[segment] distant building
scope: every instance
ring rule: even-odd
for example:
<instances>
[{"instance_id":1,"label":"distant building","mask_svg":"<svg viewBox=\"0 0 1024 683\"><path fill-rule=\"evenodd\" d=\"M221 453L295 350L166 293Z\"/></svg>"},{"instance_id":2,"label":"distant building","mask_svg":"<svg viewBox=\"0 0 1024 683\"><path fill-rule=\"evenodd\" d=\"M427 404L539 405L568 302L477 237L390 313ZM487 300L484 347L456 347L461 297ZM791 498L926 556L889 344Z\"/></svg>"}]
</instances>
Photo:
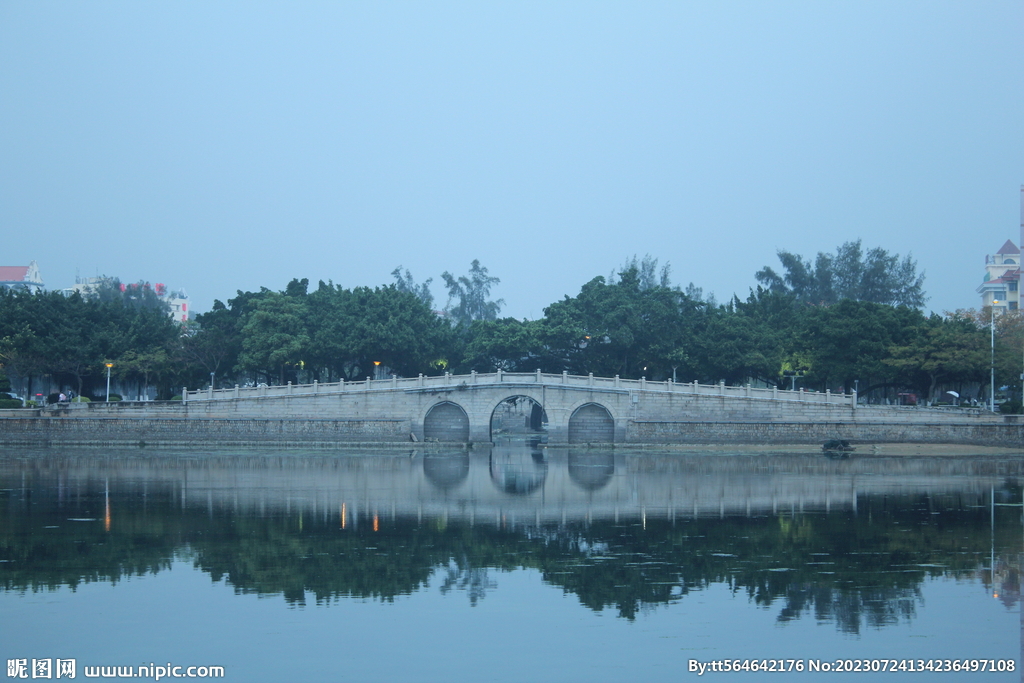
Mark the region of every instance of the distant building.
<instances>
[{"instance_id":1,"label":"distant building","mask_svg":"<svg viewBox=\"0 0 1024 683\"><path fill-rule=\"evenodd\" d=\"M187 293L182 289L172 291L167 289L165 285L161 283L156 283L155 288L157 295L167 303L170 309L170 315L176 322L183 323L189 319L189 299Z\"/></svg>"},{"instance_id":2,"label":"distant building","mask_svg":"<svg viewBox=\"0 0 1024 683\"><path fill-rule=\"evenodd\" d=\"M169 314L175 322L183 323L189 319L189 299L187 293L182 289L170 290L162 283L156 283L153 287L154 294L168 305ZM76 284L62 291L66 294L70 295L77 292L84 298L88 298L98 295L100 288L105 285L113 285L114 278L103 276L87 278L76 277ZM126 285L122 283L119 288L122 292L139 285L134 283Z\"/></svg>"},{"instance_id":3,"label":"distant building","mask_svg":"<svg viewBox=\"0 0 1024 683\"><path fill-rule=\"evenodd\" d=\"M76 276L76 283L71 287L61 290L66 296L70 296L75 293L79 293L83 298L87 299L97 295L101 286L105 283L111 282L113 278L101 277L84 278Z\"/></svg>"},{"instance_id":4,"label":"distant building","mask_svg":"<svg viewBox=\"0 0 1024 683\"><path fill-rule=\"evenodd\" d=\"M1015 310L1019 308L1020 296L1019 288L1020 276L1020 249L1008 239L996 254L986 256L985 270L986 270L984 282L976 289L982 298L982 307L992 306L994 301L996 309L1009 310Z\"/></svg>"},{"instance_id":5,"label":"distant building","mask_svg":"<svg viewBox=\"0 0 1024 683\"><path fill-rule=\"evenodd\" d=\"M26 266L0 266L0 286L12 289L20 289L33 293L37 293L43 290L44 286L37 262L33 260Z\"/></svg>"},{"instance_id":6,"label":"distant building","mask_svg":"<svg viewBox=\"0 0 1024 683\"><path fill-rule=\"evenodd\" d=\"M983 308L994 305L997 310L1016 310L1020 308L1021 249L1008 239L996 254L986 255L984 282L975 290L981 295ZM1021 245L1024 246L1024 185L1021 185L1020 206L1021 219L1020 232Z\"/></svg>"}]
</instances>

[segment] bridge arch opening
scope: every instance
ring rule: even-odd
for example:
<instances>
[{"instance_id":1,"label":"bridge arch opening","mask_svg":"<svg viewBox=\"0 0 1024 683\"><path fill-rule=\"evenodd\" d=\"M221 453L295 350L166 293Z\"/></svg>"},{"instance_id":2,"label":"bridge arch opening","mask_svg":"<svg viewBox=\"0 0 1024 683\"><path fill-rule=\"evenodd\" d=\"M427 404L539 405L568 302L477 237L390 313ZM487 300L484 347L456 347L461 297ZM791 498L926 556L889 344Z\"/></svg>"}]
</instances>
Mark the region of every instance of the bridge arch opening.
<instances>
[{"instance_id":1,"label":"bridge arch opening","mask_svg":"<svg viewBox=\"0 0 1024 683\"><path fill-rule=\"evenodd\" d=\"M614 443L614 421L609 411L602 405L595 403L587 403L576 409L569 418L568 425L568 443Z\"/></svg>"},{"instance_id":2,"label":"bridge arch opening","mask_svg":"<svg viewBox=\"0 0 1024 683\"><path fill-rule=\"evenodd\" d=\"M547 415L542 405L530 396L517 395L506 398L497 405L492 412L490 420L490 430L491 440L502 438L513 440L536 438L541 435L546 434L548 420Z\"/></svg>"},{"instance_id":3,"label":"bridge arch opening","mask_svg":"<svg viewBox=\"0 0 1024 683\"><path fill-rule=\"evenodd\" d=\"M423 419L424 439L434 441L469 443L469 419L465 410L456 403L446 401L433 405Z\"/></svg>"}]
</instances>

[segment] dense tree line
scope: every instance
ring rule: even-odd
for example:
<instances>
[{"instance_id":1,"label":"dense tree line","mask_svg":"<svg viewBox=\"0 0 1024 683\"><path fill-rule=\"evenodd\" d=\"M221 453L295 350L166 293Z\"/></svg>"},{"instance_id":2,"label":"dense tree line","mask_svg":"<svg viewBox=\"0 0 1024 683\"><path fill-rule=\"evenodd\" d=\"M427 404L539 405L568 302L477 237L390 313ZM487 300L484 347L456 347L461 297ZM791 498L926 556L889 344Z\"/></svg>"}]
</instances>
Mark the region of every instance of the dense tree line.
<instances>
[{"instance_id":1,"label":"dense tree line","mask_svg":"<svg viewBox=\"0 0 1024 683\"><path fill-rule=\"evenodd\" d=\"M87 299L78 294L67 296L57 291L36 294L0 289L0 358L6 374L28 379L28 393L33 393L31 379L48 376L57 383L70 388L79 394L85 393L106 370L105 363L117 360L117 375L145 381L168 377L166 371L175 352L180 330L167 314L166 306L144 282L123 288L115 279L104 286L96 296Z\"/></svg>"},{"instance_id":2,"label":"dense tree line","mask_svg":"<svg viewBox=\"0 0 1024 683\"><path fill-rule=\"evenodd\" d=\"M855 389L877 397L911 393L935 401L946 388L986 394L990 368L989 311L925 315L920 308L924 297L915 263L872 248L864 258L858 241L841 246L834 255L819 254L813 268L799 256L780 251L785 277L766 267L756 275L765 285L721 305L694 286L672 286L669 268L650 258L628 260L612 276L592 278L576 294L550 304L537 321L498 317L503 303L490 295L499 280L475 260L466 276L442 275L449 297L444 311L434 311L428 280L418 284L409 271L395 268L393 285L347 289L323 280L312 291L307 279L293 279L282 291L241 292L181 327L171 322L161 302L144 283L122 289L118 283L94 298L0 291L0 359L11 376L49 379L85 394L99 386L106 362L113 362L115 376L159 388L160 398L169 398L183 387L236 384L358 380L384 372L401 376L477 371L546 372L735 384L747 383L837 391ZM1024 322L1016 311L996 318L996 381L1018 387L1024 344Z\"/></svg>"}]
</instances>

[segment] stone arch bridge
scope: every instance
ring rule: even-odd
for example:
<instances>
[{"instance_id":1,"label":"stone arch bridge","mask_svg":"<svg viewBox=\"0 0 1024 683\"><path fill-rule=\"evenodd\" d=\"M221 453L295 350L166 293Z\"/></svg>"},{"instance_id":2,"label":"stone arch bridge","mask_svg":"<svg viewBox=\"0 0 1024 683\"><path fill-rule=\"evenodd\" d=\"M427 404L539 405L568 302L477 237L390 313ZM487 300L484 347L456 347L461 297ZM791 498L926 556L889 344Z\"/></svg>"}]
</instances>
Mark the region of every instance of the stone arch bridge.
<instances>
[{"instance_id":1,"label":"stone arch bridge","mask_svg":"<svg viewBox=\"0 0 1024 683\"><path fill-rule=\"evenodd\" d=\"M496 409L510 399L524 397L544 410L548 443L671 442L680 425L728 424L805 422L809 420L849 421L856 417L856 394L838 394L691 383L659 382L561 374L499 372L494 373L371 380L339 383L183 391L183 403L190 417L230 419L307 419L361 422L369 431L374 423L381 439L480 443L492 441L491 425ZM721 440L710 436L708 442Z\"/></svg>"},{"instance_id":2,"label":"stone arch bridge","mask_svg":"<svg viewBox=\"0 0 1024 683\"><path fill-rule=\"evenodd\" d=\"M905 443L1000 446L1019 451L1024 447L1024 423L1015 415L1000 416L978 409L947 409L856 405L856 395L666 382L560 374L498 373L402 378L321 384L183 391L181 402L66 403L32 409L0 410L0 445L144 445L177 447L200 444L287 447L357 445L375 447L430 441L482 444L495 439L491 426L545 427L548 444L754 444L759 445L822 444L831 439L847 439L856 444ZM521 411L524 402L509 410L509 398L531 403L529 415Z\"/></svg>"}]
</instances>

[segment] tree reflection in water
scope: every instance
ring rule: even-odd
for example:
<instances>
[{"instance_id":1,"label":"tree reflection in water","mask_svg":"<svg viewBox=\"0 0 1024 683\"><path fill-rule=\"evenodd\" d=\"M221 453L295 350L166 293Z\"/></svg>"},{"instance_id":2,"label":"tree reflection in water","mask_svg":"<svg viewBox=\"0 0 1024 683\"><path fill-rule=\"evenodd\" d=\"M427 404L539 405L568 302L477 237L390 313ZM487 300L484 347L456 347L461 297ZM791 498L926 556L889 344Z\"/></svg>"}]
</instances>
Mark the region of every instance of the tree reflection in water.
<instances>
[{"instance_id":1,"label":"tree reflection in water","mask_svg":"<svg viewBox=\"0 0 1024 683\"><path fill-rule=\"evenodd\" d=\"M942 479L913 491L856 494L855 506L815 509L755 510L750 514L682 515L630 509L598 517L585 508L562 521L540 516L563 478L589 501L596 495L621 496L649 485L640 475L651 468L670 493L719 466L709 460L683 474L666 474L642 458L619 468L612 453L580 451L552 456L538 446L521 453L496 451L480 464L487 477L477 482L467 452L365 460L340 458L185 461L135 456L110 460L54 458L0 460L0 588L9 591L38 591L163 571L175 558L188 558L215 581L226 581L238 592L283 596L290 604L325 603L352 597L389 600L437 585L442 594L464 592L472 605L501 585L494 572L530 568L592 610L614 609L622 618L633 619L644 610L685 600L691 593L717 584L746 595L753 603L776 611L779 623L810 616L850 633L914 619L923 583L929 577L980 578L1010 604L1016 603L1021 547L1020 508L991 507L990 490L1003 502L1022 499L1017 474L997 481L980 478ZM370 470L411 490L443 493L447 508L431 512L432 497L403 507L365 482ZM350 480L371 493L349 504L325 496ZM294 489L298 476L309 476L323 488ZM695 490L737 481L730 473L723 480L706 478ZM814 484L814 472L800 471L799 486ZM481 499L504 494L484 515ZM273 498L269 482L283 482L285 494ZM109 531L104 521L107 488L112 511ZM804 471L819 467L816 461L802 460ZM235 482L235 489L218 484L225 476ZM515 508L524 499L542 507ZM992 468L1006 473L1006 462Z\"/></svg>"}]
</instances>

